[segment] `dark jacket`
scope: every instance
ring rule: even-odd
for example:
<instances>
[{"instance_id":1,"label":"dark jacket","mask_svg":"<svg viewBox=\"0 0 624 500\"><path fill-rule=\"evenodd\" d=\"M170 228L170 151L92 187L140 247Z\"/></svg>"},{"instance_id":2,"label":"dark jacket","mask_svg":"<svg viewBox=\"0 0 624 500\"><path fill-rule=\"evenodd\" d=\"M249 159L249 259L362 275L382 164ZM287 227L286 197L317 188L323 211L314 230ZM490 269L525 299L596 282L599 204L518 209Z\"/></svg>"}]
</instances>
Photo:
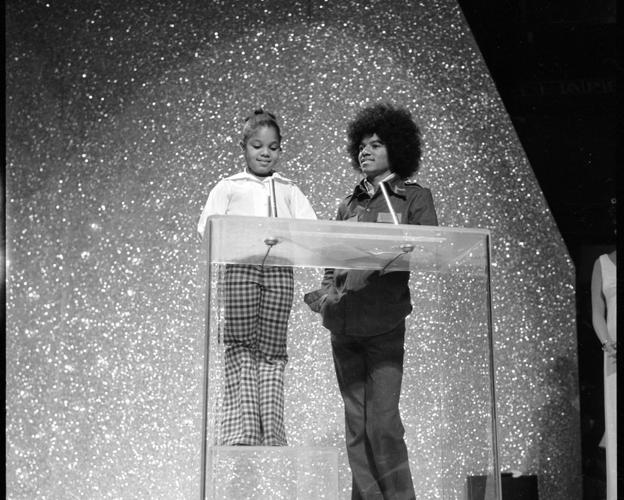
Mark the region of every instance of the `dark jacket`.
<instances>
[{"instance_id":1,"label":"dark jacket","mask_svg":"<svg viewBox=\"0 0 624 500\"><path fill-rule=\"evenodd\" d=\"M349 270L327 269L320 290L313 292L306 302L316 301L317 310L321 312L324 326L330 330L332 334L342 334L358 336L371 336L385 333L395 328L412 310L409 287L409 272L403 271L389 272L382 274L377 270ZM396 178L386 183L389 197L400 224L437 225L437 218L430 190L423 187L414 182L400 180ZM337 220L392 223L392 218L379 187L371 198L362 182L355 187L353 194L342 201L338 209Z\"/></svg>"}]
</instances>

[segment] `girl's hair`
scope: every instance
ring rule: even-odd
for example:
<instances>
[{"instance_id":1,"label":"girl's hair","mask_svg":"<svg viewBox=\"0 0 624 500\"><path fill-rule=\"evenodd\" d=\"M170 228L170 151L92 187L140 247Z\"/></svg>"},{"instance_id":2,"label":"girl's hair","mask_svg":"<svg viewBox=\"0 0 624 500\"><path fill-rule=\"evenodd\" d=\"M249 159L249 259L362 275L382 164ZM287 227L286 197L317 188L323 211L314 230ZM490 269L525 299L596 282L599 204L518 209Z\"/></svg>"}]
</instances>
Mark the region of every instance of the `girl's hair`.
<instances>
[{"instance_id":1,"label":"girl's hair","mask_svg":"<svg viewBox=\"0 0 624 500\"><path fill-rule=\"evenodd\" d=\"M245 118L245 122L242 134L242 145L246 144L249 138L257 129L265 126L274 128L277 134L280 144L282 139L279 125L278 125L276 116L272 113L264 111L263 109L259 108L254 111L253 114Z\"/></svg>"},{"instance_id":2,"label":"girl's hair","mask_svg":"<svg viewBox=\"0 0 624 500\"><path fill-rule=\"evenodd\" d=\"M360 110L353 121L349 123L347 132L348 138L348 152L353 166L356 170L361 171L359 163L359 150L362 140L366 137L376 134L386 146L390 165L390 171L396 174L403 179L409 178L416 173L420 165L421 151L421 136L420 129L413 120L411 114L406 108L394 106L390 103L383 102L368 106Z\"/></svg>"}]
</instances>

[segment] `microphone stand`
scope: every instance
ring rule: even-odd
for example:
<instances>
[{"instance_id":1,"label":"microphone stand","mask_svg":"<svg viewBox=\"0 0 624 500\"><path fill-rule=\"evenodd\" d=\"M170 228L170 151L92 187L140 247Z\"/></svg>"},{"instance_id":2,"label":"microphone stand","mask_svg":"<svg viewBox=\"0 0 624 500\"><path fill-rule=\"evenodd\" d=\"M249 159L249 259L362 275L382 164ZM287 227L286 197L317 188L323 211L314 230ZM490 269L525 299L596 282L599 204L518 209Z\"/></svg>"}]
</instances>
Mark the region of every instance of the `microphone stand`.
<instances>
[{"instance_id":1,"label":"microphone stand","mask_svg":"<svg viewBox=\"0 0 624 500\"><path fill-rule=\"evenodd\" d=\"M394 225L399 225L398 218L394 209L392 206L385 184L386 181L392 180L395 176L394 172L391 175L380 181L379 185L385 200L388 209L391 215ZM400 246L402 252L393 258L384 266L380 272L382 275L388 267L399 258L404 255L413 251L414 247L411 243L405 243Z\"/></svg>"},{"instance_id":2,"label":"microphone stand","mask_svg":"<svg viewBox=\"0 0 624 500\"><path fill-rule=\"evenodd\" d=\"M274 178L271 176L269 179L269 198L268 202L269 206L269 217L277 217L276 195ZM261 265L263 267L268 256L272 248L279 242L278 238L270 236L264 239L264 243L267 245L267 249Z\"/></svg>"}]
</instances>

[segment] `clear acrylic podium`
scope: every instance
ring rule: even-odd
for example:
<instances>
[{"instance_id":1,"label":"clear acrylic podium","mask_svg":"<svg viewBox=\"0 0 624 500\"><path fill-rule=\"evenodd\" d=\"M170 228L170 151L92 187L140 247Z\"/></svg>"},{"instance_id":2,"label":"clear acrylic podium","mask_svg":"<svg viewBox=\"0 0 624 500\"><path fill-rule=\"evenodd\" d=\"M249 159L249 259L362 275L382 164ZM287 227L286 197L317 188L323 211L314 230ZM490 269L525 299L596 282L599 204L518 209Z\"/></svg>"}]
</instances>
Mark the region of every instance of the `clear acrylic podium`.
<instances>
[{"instance_id":1,"label":"clear acrylic podium","mask_svg":"<svg viewBox=\"0 0 624 500\"><path fill-rule=\"evenodd\" d=\"M467 477L486 476L486 486L478 500L501 500L497 450L491 308L489 231L474 229L234 216L213 216L208 219L203 246L202 270L205 287L205 344L200 499L271 499L306 500L350 498L351 479L345 451L343 408L333 370L328 332L321 324L321 318L303 303L302 295L319 287L324 268L371 269L388 272L409 270L413 310L406 320L406 351L401 399L401 411L416 494L418 499L475 500L467 490ZM295 279L295 299L289 322L288 345L289 360L285 374L285 423L289 445L284 447L219 446L217 438L223 389L223 302L220 280L226 264L248 264L270 266L292 266Z\"/></svg>"}]
</instances>

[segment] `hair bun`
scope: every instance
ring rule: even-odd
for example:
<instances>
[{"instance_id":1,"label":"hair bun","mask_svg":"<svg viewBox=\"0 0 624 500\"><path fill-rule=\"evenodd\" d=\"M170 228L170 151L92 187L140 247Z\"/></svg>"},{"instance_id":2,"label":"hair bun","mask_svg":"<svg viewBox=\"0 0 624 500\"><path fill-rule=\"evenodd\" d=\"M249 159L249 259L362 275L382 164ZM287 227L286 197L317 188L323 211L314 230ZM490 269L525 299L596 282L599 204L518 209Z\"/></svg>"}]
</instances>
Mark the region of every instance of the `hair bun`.
<instances>
[{"instance_id":1,"label":"hair bun","mask_svg":"<svg viewBox=\"0 0 624 500\"><path fill-rule=\"evenodd\" d=\"M262 108L256 108L251 115L245 118L245 122L246 122L252 119L260 117L260 118L264 116L271 120L277 123L277 119L275 114L266 111Z\"/></svg>"},{"instance_id":2,"label":"hair bun","mask_svg":"<svg viewBox=\"0 0 624 500\"><path fill-rule=\"evenodd\" d=\"M277 132L280 142L281 140L281 134L276 115L270 112L265 111L263 108L256 108L251 115L247 116L244 121L243 134L242 142L245 143L252 132L254 130L260 126L267 126L274 127Z\"/></svg>"}]
</instances>

